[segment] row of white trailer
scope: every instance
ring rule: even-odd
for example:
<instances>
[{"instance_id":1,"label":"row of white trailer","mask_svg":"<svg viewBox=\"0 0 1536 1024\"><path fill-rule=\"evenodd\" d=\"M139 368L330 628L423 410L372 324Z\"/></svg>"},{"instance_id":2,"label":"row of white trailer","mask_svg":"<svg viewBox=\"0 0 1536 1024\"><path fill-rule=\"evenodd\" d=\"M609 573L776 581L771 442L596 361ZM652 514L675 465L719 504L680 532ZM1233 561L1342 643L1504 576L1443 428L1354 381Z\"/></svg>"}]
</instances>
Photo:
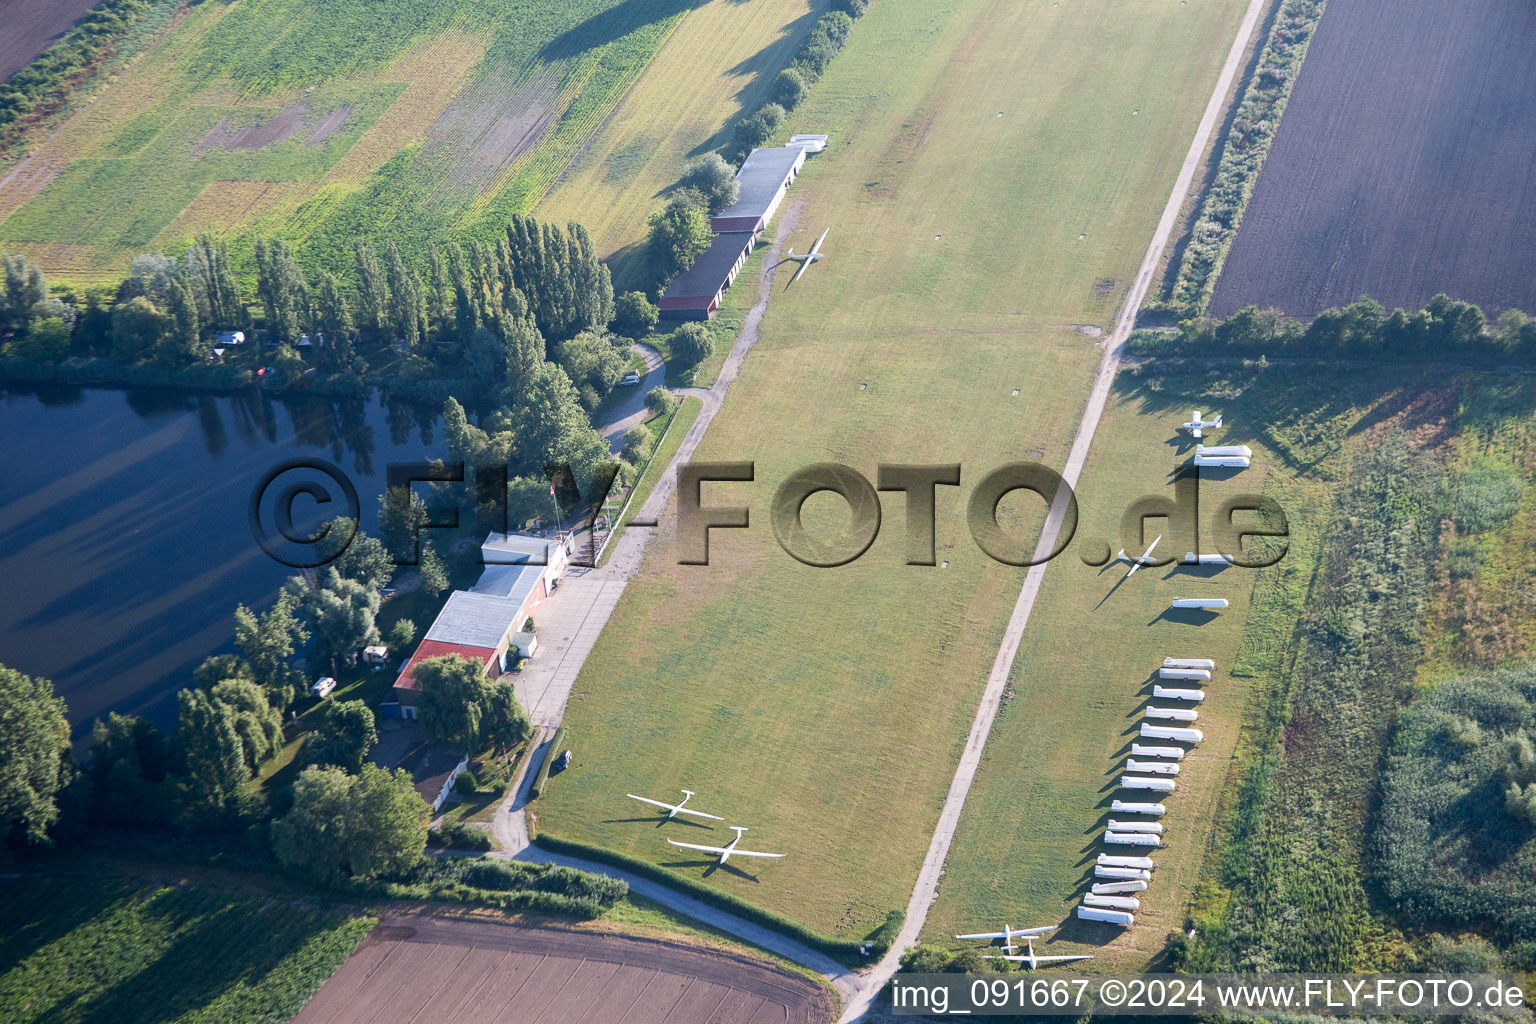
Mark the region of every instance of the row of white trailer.
<instances>
[{"instance_id":1,"label":"row of white trailer","mask_svg":"<svg viewBox=\"0 0 1536 1024\"><path fill-rule=\"evenodd\" d=\"M1141 903L1136 895L1148 889L1155 864L1149 856L1105 853L1098 856L1094 871L1095 881L1077 909L1078 919L1127 926L1133 925ZM1175 792L1187 747L1133 741L1119 781L1120 788L1151 796ZM1138 738L1197 745L1204 739L1202 731L1192 725L1199 719L1195 708L1149 706ZM1110 817L1103 838L1108 847L1156 849L1162 846L1166 827L1159 821ZM1167 657L1158 671L1157 679L1188 684L1210 683L1217 664L1212 659ZM1115 815L1137 815L1156 820L1166 813L1166 804L1153 800L1111 800L1111 812ZM1206 699L1203 689L1165 687L1158 683L1153 686L1153 697L1196 704Z\"/></svg>"}]
</instances>

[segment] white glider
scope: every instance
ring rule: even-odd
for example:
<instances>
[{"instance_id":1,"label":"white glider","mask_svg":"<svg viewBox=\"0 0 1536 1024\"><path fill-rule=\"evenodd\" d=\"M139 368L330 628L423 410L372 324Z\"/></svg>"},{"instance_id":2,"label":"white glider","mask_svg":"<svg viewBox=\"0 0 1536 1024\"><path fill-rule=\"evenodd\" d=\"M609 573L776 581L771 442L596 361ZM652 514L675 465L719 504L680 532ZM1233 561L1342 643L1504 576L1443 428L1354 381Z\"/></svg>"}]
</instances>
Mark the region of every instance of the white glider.
<instances>
[{"instance_id":1,"label":"white glider","mask_svg":"<svg viewBox=\"0 0 1536 1024\"><path fill-rule=\"evenodd\" d=\"M795 283L801 277L811 264L824 257L824 254L819 251L821 245L830 230L829 226L822 234L807 253L799 255L794 254L792 248L788 250L787 259L800 261L800 267L791 279L790 284Z\"/></svg>"},{"instance_id":2,"label":"white glider","mask_svg":"<svg viewBox=\"0 0 1536 1024\"><path fill-rule=\"evenodd\" d=\"M718 864L724 865L730 857L775 858L783 858L785 854L750 851L737 848L743 833L748 830L745 826L730 826L738 834L726 847L717 847L679 842L669 838L667 842L674 846L718 855Z\"/></svg>"},{"instance_id":3,"label":"white glider","mask_svg":"<svg viewBox=\"0 0 1536 1024\"><path fill-rule=\"evenodd\" d=\"M1142 555L1133 558L1128 556L1123 548L1118 552L1117 559L1131 563L1132 567L1126 575L1126 580L1144 565L1153 564L1154 560L1150 557L1153 551L1162 538L1160 533L1151 543Z\"/></svg>"},{"instance_id":4,"label":"white glider","mask_svg":"<svg viewBox=\"0 0 1536 1024\"><path fill-rule=\"evenodd\" d=\"M987 959L1001 959L1012 962L1025 964L1031 970L1038 969L1042 964L1072 962L1093 959L1093 955L1057 955L1041 956L1034 952L1032 939L1026 939L1026 951L1022 954L988 956Z\"/></svg>"},{"instance_id":5,"label":"white glider","mask_svg":"<svg viewBox=\"0 0 1536 1024\"><path fill-rule=\"evenodd\" d=\"M695 792L683 788L684 799L676 804L671 804L632 794L625 794L631 799L660 808L667 811L666 818L671 819L680 814L684 814L719 821L724 821L722 817L698 811L685 806Z\"/></svg>"},{"instance_id":6,"label":"white glider","mask_svg":"<svg viewBox=\"0 0 1536 1024\"><path fill-rule=\"evenodd\" d=\"M1006 924L1002 932L986 933L975 933L956 935L956 939L971 940L988 940L1003 939L1003 950L1011 951L1020 947L1012 941L1015 937L1028 939L1033 936L1056 930L1058 926L1046 926L1028 929L1013 929Z\"/></svg>"}]
</instances>

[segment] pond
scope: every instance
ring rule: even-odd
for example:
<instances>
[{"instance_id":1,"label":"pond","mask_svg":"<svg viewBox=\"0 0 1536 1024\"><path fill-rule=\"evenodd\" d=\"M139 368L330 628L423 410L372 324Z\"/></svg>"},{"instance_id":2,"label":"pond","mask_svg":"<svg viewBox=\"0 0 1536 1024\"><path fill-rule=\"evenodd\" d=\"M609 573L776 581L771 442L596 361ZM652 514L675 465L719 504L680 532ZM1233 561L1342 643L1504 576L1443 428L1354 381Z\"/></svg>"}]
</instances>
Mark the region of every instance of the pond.
<instances>
[{"instance_id":1,"label":"pond","mask_svg":"<svg viewBox=\"0 0 1536 1024\"><path fill-rule=\"evenodd\" d=\"M0 389L0 436L8 466L0 478L0 664L49 679L68 703L77 740L88 735L92 721L112 710L144 715L164 728L175 725L175 691L191 683L193 670L208 654L231 649L235 605L265 608L295 569L272 559L254 539L250 518L251 493L273 471L294 459L324 460L339 469L355 488L364 529L374 531L388 465L444 457L436 409L370 400L280 397L255 390L229 395L67 388ZM343 511L341 486L315 470L288 469L269 490L262 518L269 536L275 530L270 497L274 490L292 493L293 532L300 535ZM295 562L303 553L280 541L276 549ZM313 479L314 494L291 484Z\"/></svg>"}]
</instances>

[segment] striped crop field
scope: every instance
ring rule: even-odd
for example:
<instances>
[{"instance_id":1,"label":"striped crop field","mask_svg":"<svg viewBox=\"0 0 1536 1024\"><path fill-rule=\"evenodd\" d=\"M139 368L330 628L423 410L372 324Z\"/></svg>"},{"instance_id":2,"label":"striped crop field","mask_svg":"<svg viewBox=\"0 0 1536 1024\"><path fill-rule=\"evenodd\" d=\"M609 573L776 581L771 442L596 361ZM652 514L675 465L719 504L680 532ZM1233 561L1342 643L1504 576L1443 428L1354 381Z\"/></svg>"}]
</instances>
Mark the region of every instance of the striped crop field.
<instances>
[{"instance_id":1,"label":"striped crop field","mask_svg":"<svg viewBox=\"0 0 1536 1024\"><path fill-rule=\"evenodd\" d=\"M238 254L255 231L286 236L316 265L344 266L353 238L388 234L411 252L450 237L489 237L515 212L530 212L554 185L691 9L684 0L580 0L554 5L525 0L464 0L435 4L338 0L317 6L294 0L238 0L190 6L144 56L40 144L0 184L0 246L37 258L51 275L81 282L113 278L141 251L174 251L204 229L232 238Z\"/></svg>"}]
</instances>

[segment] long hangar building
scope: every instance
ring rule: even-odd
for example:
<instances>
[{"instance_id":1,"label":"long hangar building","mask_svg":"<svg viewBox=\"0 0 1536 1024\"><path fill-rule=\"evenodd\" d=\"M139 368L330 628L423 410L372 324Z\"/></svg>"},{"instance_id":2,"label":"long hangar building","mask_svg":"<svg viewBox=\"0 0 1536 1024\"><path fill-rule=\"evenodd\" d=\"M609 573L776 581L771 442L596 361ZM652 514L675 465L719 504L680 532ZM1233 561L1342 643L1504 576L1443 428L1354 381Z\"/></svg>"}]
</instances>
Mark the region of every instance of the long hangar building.
<instances>
[{"instance_id":1,"label":"long hangar building","mask_svg":"<svg viewBox=\"0 0 1536 1024\"><path fill-rule=\"evenodd\" d=\"M714 240L689 269L673 280L660 299L659 307L662 317L678 320L706 320L714 318L724 293L741 269L804 164L807 154L825 149L826 135L795 135L786 147L753 149L736 175L740 186L737 202L710 219Z\"/></svg>"}]
</instances>

